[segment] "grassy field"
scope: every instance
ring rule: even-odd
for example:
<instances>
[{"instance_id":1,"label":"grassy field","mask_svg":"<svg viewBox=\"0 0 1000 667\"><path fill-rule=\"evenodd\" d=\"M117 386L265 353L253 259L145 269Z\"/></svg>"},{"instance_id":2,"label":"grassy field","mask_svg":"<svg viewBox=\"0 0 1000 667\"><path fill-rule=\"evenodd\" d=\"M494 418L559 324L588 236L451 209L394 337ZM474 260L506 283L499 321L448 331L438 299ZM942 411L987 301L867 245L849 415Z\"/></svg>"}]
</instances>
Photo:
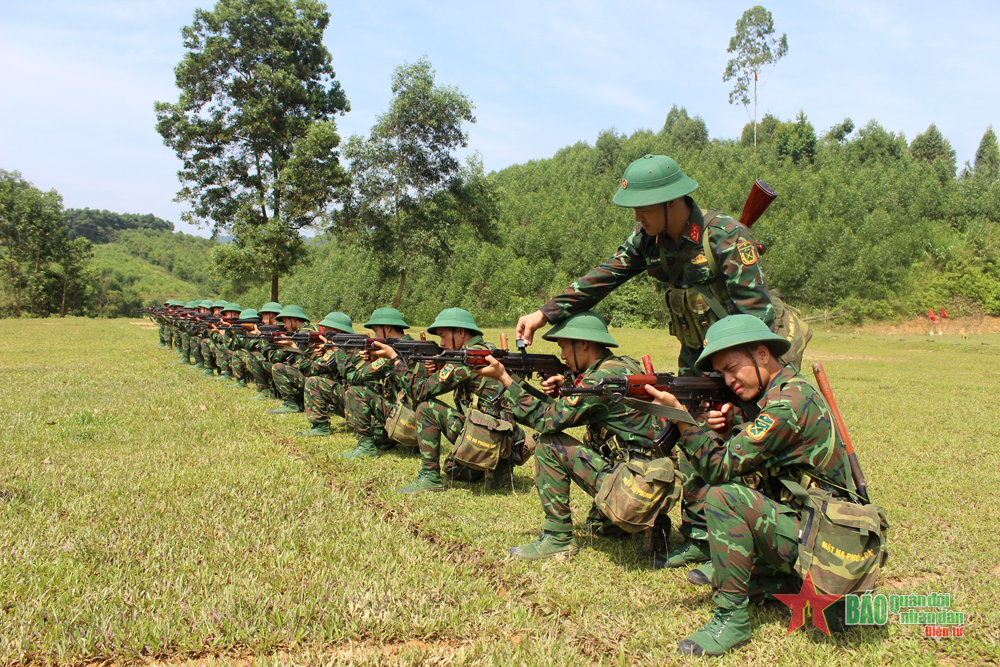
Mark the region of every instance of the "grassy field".
<instances>
[{"instance_id":1,"label":"grassy field","mask_svg":"<svg viewBox=\"0 0 1000 667\"><path fill-rule=\"evenodd\" d=\"M477 485L456 484L444 493L406 497L395 493L418 469L416 456L395 450L374 460L341 460L335 455L354 446L353 438L341 422L330 439L296 437L308 425L302 415L266 415L272 405L249 400L252 390L228 389L175 364L176 355L158 348L155 329L125 320L0 320L4 349L0 386L0 663L90 664L170 662L365 664L690 664L675 654L676 643L710 618L709 590L688 585L683 571L653 571L636 537L621 541L584 537L587 548L571 560L534 563L507 560L507 547L531 540L542 524L530 466L516 470L514 489L496 493ZM754 642L713 665L770 665L1000 664L1000 503L1000 426L996 406L1000 335L926 338L828 332L816 335L806 360L824 362L876 499L889 511L891 556L882 584L883 591L919 594L950 592L953 609L966 613L966 638L924 641L921 628L891 623L882 629L855 629L831 639L811 628L786 637L790 611L776 603L754 609ZM658 369L669 370L677 348L662 331L614 331L627 354L652 353ZM574 510L581 523L590 501L574 490Z\"/></svg>"}]
</instances>

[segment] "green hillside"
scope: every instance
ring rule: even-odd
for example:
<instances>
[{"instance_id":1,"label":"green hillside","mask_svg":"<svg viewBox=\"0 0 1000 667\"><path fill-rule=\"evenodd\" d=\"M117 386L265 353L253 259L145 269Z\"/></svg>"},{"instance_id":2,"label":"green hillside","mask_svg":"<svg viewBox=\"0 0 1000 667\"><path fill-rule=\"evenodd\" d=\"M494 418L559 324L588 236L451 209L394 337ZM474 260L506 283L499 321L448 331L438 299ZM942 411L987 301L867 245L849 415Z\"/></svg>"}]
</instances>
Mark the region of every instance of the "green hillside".
<instances>
[{"instance_id":1,"label":"green hillside","mask_svg":"<svg viewBox=\"0 0 1000 667\"><path fill-rule=\"evenodd\" d=\"M130 253L117 243L94 245L92 294L96 315L115 316L131 312L135 307L152 302L160 303L169 298L191 299L212 296L196 284L182 280L166 269L155 265Z\"/></svg>"}]
</instances>

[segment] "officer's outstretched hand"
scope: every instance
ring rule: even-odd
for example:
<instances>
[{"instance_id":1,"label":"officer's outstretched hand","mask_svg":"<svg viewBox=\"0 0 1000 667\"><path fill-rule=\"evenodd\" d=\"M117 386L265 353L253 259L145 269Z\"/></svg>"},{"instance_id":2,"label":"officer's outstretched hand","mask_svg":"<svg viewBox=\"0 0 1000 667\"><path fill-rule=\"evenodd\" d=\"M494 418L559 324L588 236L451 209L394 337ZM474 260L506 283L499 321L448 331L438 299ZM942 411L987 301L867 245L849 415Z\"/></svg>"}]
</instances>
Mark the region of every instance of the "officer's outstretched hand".
<instances>
[{"instance_id":1,"label":"officer's outstretched hand","mask_svg":"<svg viewBox=\"0 0 1000 667\"><path fill-rule=\"evenodd\" d=\"M530 314L520 317L517 323L516 332L516 339L523 339L527 345L531 345L533 341L533 333L549 322L541 310L537 310Z\"/></svg>"},{"instance_id":2,"label":"officer's outstretched hand","mask_svg":"<svg viewBox=\"0 0 1000 667\"><path fill-rule=\"evenodd\" d=\"M489 355L484 358L488 362L488 366L474 367L471 370L480 375L486 377L501 381L505 387L509 387L513 381L502 364L492 356Z\"/></svg>"},{"instance_id":3,"label":"officer's outstretched hand","mask_svg":"<svg viewBox=\"0 0 1000 667\"><path fill-rule=\"evenodd\" d=\"M376 357L394 360L398 355L394 348L389 345L376 341L372 342L375 347L371 354Z\"/></svg>"},{"instance_id":4,"label":"officer's outstretched hand","mask_svg":"<svg viewBox=\"0 0 1000 667\"><path fill-rule=\"evenodd\" d=\"M554 375L542 380L541 385L542 390L549 395L554 397L558 396L560 387L565 386L565 377L561 375Z\"/></svg>"}]
</instances>

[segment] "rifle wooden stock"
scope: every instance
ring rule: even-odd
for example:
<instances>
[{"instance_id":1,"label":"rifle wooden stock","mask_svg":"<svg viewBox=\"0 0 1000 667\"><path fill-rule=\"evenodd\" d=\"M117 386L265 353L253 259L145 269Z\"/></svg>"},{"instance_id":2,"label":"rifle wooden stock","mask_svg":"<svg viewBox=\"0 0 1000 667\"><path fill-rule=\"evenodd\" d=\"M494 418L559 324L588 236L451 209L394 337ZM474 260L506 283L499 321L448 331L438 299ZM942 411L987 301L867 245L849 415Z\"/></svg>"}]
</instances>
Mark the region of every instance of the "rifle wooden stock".
<instances>
[{"instance_id":1,"label":"rifle wooden stock","mask_svg":"<svg viewBox=\"0 0 1000 667\"><path fill-rule=\"evenodd\" d=\"M860 466L860 464L847 431L846 426L840 414L833 395L832 389L822 364L817 362L812 365L818 385L834 416L836 427L845 446L852 475L858 493L866 502L870 502L867 490L867 483Z\"/></svg>"},{"instance_id":2,"label":"rifle wooden stock","mask_svg":"<svg viewBox=\"0 0 1000 667\"><path fill-rule=\"evenodd\" d=\"M777 192L761 179L756 179L744 205L743 211L739 219L740 222L749 228L759 219L768 208L777 196Z\"/></svg>"}]
</instances>

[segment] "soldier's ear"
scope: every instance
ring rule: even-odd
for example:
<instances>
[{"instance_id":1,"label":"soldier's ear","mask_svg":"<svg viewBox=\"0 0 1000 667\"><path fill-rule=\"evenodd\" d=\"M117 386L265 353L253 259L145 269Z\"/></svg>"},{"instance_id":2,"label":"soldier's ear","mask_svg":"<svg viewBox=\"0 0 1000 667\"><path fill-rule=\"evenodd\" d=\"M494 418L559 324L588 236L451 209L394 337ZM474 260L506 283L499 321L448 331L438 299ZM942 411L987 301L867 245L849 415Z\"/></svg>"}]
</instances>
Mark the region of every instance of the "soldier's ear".
<instances>
[{"instance_id":1,"label":"soldier's ear","mask_svg":"<svg viewBox=\"0 0 1000 667\"><path fill-rule=\"evenodd\" d=\"M765 366L769 361L772 355L770 350L765 344L759 344L755 351L758 361L761 366Z\"/></svg>"}]
</instances>

